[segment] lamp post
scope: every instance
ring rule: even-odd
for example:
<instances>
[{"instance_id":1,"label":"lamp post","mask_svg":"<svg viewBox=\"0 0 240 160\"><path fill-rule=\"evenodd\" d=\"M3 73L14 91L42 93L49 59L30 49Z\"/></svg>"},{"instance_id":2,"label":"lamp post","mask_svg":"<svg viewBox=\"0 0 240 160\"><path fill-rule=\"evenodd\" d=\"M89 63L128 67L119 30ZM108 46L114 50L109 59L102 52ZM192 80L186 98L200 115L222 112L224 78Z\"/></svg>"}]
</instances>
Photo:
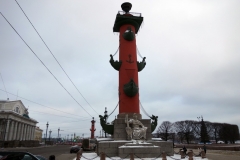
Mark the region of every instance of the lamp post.
<instances>
[{"instance_id":1,"label":"lamp post","mask_svg":"<svg viewBox=\"0 0 240 160\"><path fill-rule=\"evenodd\" d=\"M107 111L107 107L105 107L104 118L105 116L105 121L107 124L108 115ZM107 137L106 134L106 130L105 133L105 139Z\"/></svg>"},{"instance_id":2,"label":"lamp post","mask_svg":"<svg viewBox=\"0 0 240 160\"><path fill-rule=\"evenodd\" d=\"M52 131L50 129L49 134L49 142L50 140L50 139Z\"/></svg>"},{"instance_id":3,"label":"lamp post","mask_svg":"<svg viewBox=\"0 0 240 160\"><path fill-rule=\"evenodd\" d=\"M59 134L60 128L58 128L58 137L59 139Z\"/></svg>"},{"instance_id":4,"label":"lamp post","mask_svg":"<svg viewBox=\"0 0 240 160\"><path fill-rule=\"evenodd\" d=\"M49 124L48 123L47 121L46 128L46 134L45 141L45 145L46 145L47 133Z\"/></svg>"},{"instance_id":5,"label":"lamp post","mask_svg":"<svg viewBox=\"0 0 240 160\"><path fill-rule=\"evenodd\" d=\"M204 119L203 118L202 115L200 118L200 116L196 118L200 121Z\"/></svg>"},{"instance_id":6,"label":"lamp post","mask_svg":"<svg viewBox=\"0 0 240 160\"><path fill-rule=\"evenodd\" d=\"M59 134L60 131L64 131L65 130L60 130L60 128L58 128L58 139L61 137L61 134ZM60 136L59 137L59 135L60 135Z\"/></svg>"}]
</instances>

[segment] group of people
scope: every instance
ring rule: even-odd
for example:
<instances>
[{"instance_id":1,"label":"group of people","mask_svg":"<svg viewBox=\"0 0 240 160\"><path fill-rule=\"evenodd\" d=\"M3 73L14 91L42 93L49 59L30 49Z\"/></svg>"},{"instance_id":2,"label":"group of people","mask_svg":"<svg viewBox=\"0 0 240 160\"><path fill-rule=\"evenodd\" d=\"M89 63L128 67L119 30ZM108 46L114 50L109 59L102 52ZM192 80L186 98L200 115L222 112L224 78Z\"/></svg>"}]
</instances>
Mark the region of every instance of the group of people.
<instances>
[{"instance_id":1,"label":"group of people","mask_svg":"<svg viewBox=\"0 0 240 160\"><path fill-rule=\"evenodd\" d=\"M202 149L203 149L206 155L206 146L204 144L203 148L199 148L198 149L198 150L200 154ZM182 148L182 149L185 155L186 153L187 155L187 150L185 146Z\"/></svg>"}]
</instances>

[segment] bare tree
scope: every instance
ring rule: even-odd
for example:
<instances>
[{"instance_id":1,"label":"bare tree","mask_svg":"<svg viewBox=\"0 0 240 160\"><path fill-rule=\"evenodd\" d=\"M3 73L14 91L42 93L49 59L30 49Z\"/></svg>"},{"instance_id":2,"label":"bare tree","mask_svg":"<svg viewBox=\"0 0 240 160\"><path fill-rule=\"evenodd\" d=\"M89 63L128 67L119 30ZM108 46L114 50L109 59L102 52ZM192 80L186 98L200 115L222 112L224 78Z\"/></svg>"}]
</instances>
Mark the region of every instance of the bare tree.
<instances>
[{"instance_id":1,"label":"bare tree","mask_svg":"<svg viewBox=\"0 0 240 160\"><path fill-rule=\"evenodd\" d=\"M197 141L199 141L201 136L201 122L199 121L193 121L193 127L194 125L193 129L194 127L193 132L194 136Z\"/></svg>"},{"instance_id":2,"label":"bare tree","mask_svg":"<svg viewBox=\"0 0 240 160\"><path fill-rule=\"evenodd\" d=\"M177 132L177 139L180 143L184 143L183 142L185 138L183 137L185 137L183 132Z\"/></svg>"},{"instance_id":3,"label":"bare tree","mask_svg":"<svg viewBox=\"0 0 240 160\"><path fill-rule=\"evenodd\" d=\"M211 129L212 127L210 134L209 134L215 141L215 143L217 143L220 137L219 133L222 125L221 123L217 123L215 122L211 124Z\"/></svg>"},{"instance_id":4,"label":"bare tree","mask_svg":"<svg viewBox=\"0 0 240 160\"><path fill-rule=\"evenodd\" d=\"M187 141L188 145L189 143L194 137L194 130L195 128L194 121L188 120L184 120L186 121L178 121L174 123L174 127L176 132L178 136L185 137L183 138Z\"/></svg>"},{"instance_id":5,"label":"bare tree","mask_svg":"<svg viewBox=\"0 0 240 160\"><path fill-rule=\"evenodd\" d=\"M231 143L235 143L235 142L239 137L239 130L237 125L227 124L225 123L221 125L221 128L219 132L220 138L226 142L224 143L228 143L228 141Z\"/></svg>"},{"instance_id":6,"label":"bare tree","mask_svg":"<svg viewBox=\"0 0 240 160\"><path fill-rule=\"evenodd\" d=\"M158 128L157 132L163 140L167 141L170 137L172 132L172 123L168 121L163 121L162 123Z\"/></svg>"}]
</instances>

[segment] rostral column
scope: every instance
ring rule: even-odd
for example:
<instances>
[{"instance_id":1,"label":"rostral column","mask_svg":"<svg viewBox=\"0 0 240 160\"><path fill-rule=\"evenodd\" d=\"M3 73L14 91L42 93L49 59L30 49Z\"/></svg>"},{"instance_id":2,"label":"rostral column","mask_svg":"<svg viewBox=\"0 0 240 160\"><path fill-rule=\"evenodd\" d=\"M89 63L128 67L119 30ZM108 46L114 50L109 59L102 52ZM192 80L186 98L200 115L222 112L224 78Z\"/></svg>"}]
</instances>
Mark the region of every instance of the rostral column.
<instances>
[{"instance_id":1,"label":"rostral column","mask_svg":"<svg viewBox=\"0 0 240 160\"><path fill-rule=\"evenodd\" d=\"M138 72L142 70L146 66L145 57L143 58L142 62L137 62L137 55L136 38L135 34L137 34L141 25L143 18L140 13L130 13L131 7L132 7L131 3L126 2L121 5L123 11L119 11L116 17L113 29L114 32L119 32L119 62L113 60L113 56L111 55L110 62L113 68L119 71L119 113L118 118L124 118L126 113L131 116L134 112L138 114L138 118L141 119L141 116L139 106L139 91L138 76Z\"/></svg>"}]
</instances>

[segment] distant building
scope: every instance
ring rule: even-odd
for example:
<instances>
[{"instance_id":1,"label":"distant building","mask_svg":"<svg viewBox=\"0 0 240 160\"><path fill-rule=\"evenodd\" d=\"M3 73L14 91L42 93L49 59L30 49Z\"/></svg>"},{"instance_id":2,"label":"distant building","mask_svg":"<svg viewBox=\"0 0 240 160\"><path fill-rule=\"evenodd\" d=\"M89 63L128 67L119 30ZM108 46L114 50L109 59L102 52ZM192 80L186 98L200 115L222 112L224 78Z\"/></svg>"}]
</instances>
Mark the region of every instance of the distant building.
<instances>
[{"instance_id":1,"label":"distant building","mask_svg":"<svg viewBox=\"0 0 240 160\"><path fill-rule=\"evenodd\" d=\"M36 127L35 130L35 140L41 142L42 138L42 134L43 130L38 127Z\"/></svg>"},{"instance_id":2,"label":"distant building","mask_svg":"<svg viewBox=\"0 0 240 160\"><path fill-rule=\"evenodd\" d=\"M35 140L35 132L36 124L39 123L35 120L29 117L28 109L25 107L21 100L11 101L7 100L0 100L0 141L13 141L15 140L20 141Z\"/></svg>"}]
</instances>

